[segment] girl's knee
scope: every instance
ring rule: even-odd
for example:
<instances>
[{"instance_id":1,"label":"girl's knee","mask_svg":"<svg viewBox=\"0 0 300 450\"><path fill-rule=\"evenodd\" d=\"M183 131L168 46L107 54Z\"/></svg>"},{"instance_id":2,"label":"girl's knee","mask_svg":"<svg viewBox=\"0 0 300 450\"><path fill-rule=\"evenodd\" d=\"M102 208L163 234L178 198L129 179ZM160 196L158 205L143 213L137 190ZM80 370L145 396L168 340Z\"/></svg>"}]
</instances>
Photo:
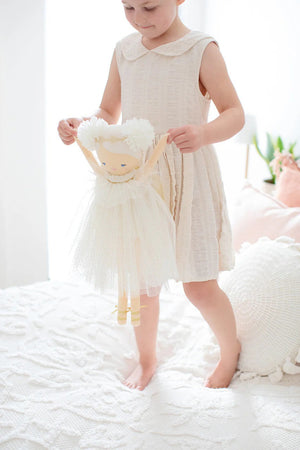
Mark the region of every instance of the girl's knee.
<instances>
[{"instance_id":1,"label":"girl's knee","mask_svg":"<svg viewBox=\"0 0 300 450\"><path fill-rule=\"evenodd\" d=\"M208 301L214 296L218 287L216 280L207 280L209 281L197 282L193 282L183 283L183 288L185 293L187 297L192 303L196 303Z\"/></svg>"}]
</instances>

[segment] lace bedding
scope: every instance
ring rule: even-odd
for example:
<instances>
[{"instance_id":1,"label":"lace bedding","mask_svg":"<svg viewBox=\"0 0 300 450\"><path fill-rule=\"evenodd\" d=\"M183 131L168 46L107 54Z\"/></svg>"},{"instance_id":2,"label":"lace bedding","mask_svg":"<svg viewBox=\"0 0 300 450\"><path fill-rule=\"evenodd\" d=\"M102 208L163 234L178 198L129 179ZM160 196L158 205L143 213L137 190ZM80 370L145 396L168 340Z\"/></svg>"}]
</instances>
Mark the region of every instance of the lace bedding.
<instances>
[{"instance_id":1,"label":"lace bedding","mask_svg":"<svg viewBox=\"0 0 300 450\"><path fill-rule=\"evenodd\" d=\"M160 319L158 339L158 369L145 391L130 390L119 381L130 372L137 360L134 333L130 324L124 327L119 326L111 312L116 296L112 293L100 298L86 285L76 282L62 282L53 280L25 286L8 288L0 291L0 399L0 449L11 450L129 449L216 449L237 450L300 449L300 375L284 375L280 382L274 384L266 377L255 377L248 380L242 379L237 371L228 389L211 389L203 387L205 376L214 368L219 356L218 347L208 326L197 310L185 298L180 284L174 284L171 292L163 291L161 297Z\"/></svg>"}]
</instances>

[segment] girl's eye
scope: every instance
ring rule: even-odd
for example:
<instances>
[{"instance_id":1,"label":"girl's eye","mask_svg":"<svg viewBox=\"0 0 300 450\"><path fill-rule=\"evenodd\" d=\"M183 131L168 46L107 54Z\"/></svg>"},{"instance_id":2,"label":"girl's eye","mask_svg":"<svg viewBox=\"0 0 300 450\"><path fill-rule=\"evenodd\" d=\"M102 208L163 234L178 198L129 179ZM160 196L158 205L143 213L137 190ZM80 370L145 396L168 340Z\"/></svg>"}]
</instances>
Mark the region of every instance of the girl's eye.
<instances>
[{"instance_id":1,"label":"girl's eye","mask_svg":"<svg viewBox=\"0 0 300 450\"><path fill-rule=\"evenodd\" d=\"M104 165L106 165L106 163L104 162L101 163Z\"/></svg>"},{"instance_id":2,"label":"girl's eye","mask_svg":"<svg viewBox=\"0 0 300 450\"><path fill-rule=\"evenodd\" d=\"M121 164L122 167L126 166L126 164Z\"/></svg>"},{"instance_id":3,"label":"girl's eye","mask_svg":"<svg viewBox=\"0 0 300 450\"><path fill-rule=\"evenodd\" d=\"M144 7L143 9L148 12L154 11L157 7L156 6L154 7ZM127 11L131 11L134 10L134 7L124 6L124 7Z\"/></svg>"}]
</instances>

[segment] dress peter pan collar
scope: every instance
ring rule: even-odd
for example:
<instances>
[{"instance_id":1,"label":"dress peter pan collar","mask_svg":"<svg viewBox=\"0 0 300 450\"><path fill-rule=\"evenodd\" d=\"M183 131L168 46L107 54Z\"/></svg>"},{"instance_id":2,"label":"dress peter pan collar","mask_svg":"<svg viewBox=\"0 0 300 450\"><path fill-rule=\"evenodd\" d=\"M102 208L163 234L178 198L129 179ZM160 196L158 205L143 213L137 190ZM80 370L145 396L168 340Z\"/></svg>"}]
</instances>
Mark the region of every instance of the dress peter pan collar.
<instances>
[{"instance_id":1,"label":"dress peter pan collar","mask_svg":"<svg viewBox=\"0 0 300 450\"><path fill-rule=\"evenodd\" d=\"M149 53L153 53L168 56L177 56L183 54L189 50L198 42L205 39L216 40L205 33L197 31L192 30L180 38L170 43L163 44L153 49L147 49L142 43L142 35L137 32L131 34L119 42L122 52L124 56L127 60L135 60L144 55Z\"/></svg>"}]
</instances>

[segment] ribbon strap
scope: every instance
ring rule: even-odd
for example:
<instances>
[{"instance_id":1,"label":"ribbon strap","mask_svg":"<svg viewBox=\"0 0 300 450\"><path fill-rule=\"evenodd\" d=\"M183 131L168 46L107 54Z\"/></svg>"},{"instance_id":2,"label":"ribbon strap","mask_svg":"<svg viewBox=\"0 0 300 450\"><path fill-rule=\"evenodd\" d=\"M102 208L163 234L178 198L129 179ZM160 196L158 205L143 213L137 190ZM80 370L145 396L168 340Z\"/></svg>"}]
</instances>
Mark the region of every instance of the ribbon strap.
<instances>
[{"instance_id":1,"label":"ribbon strap","mask_svg":"<svg viewBox=\"0 0 300 450\"><path fill-rule=\"evenodd\" d=\"M116 312L117 310L118 312L118 305L115 305L115 310L112 311L112 314ZM125 311L123 312L127 312L131 311L131 307L127 307ZM144 308L150 306L148 305L141 305L140 308Z\"/></svg>"}]
</instances>

